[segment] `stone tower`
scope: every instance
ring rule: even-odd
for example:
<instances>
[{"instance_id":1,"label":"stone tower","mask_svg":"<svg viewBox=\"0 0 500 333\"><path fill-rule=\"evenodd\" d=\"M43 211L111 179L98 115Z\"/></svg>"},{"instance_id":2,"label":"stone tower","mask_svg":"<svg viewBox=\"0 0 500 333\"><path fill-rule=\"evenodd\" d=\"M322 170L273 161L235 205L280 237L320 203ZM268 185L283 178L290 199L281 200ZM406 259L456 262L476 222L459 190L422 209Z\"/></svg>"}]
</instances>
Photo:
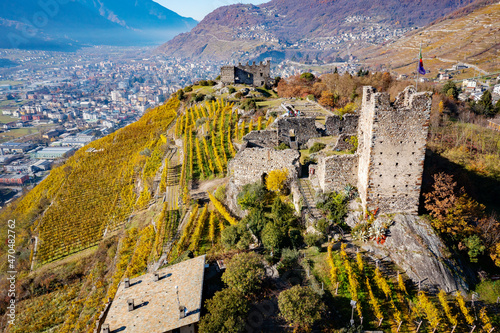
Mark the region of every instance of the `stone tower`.
<instances>
[{"instance_id":1,"label":"stone tower","mask_svg":"<svg viewBox=\"0 0 500 333\"><path fill-rule=\"evenodd\" d=\"M399 212L417 214L422 181L422 177L431 106L431 95L427 92L417 93L413 87L408 87L398 95L394 103L390 103L390 97L388 93L377 93L373 87L364 87L362 106L359 122L358 131L359 147L358 188L363 207L370 210L379 208L382 213Z\"/></svg>"}]
</instances>

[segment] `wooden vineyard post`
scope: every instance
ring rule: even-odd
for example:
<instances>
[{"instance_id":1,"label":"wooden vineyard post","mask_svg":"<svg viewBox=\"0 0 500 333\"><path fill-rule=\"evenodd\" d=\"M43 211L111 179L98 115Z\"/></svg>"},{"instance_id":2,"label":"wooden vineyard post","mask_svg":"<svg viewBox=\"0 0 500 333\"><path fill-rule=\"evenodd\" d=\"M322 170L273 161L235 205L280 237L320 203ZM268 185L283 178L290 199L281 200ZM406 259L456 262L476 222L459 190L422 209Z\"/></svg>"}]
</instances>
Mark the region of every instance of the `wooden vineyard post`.
<instances>
[{"instance_id":1,"label":"wooden vineyard post","mask_svg":"<svg viewBox=\"0 0 500 333\"><path fill-rule=\"evenodd\" d=\"M416 332L418 333L422 323L423 323L423 320L420 320L420 322L418 322L418 324Z\"/></svg>"}]
</instances>

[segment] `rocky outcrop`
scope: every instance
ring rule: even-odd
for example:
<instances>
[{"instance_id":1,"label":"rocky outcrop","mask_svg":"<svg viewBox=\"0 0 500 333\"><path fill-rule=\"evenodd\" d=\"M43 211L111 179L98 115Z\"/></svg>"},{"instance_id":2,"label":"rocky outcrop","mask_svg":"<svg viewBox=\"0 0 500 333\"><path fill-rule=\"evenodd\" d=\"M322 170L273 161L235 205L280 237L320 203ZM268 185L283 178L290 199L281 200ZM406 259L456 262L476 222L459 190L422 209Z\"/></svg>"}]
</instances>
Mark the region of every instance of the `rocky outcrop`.
<instances>
[{"instance_id":1,"label":"rocky outcrop","mask_svg":"<svg viewBox=\"0 0 500 333\"><path fill-rule=\"evenodd\" d=\"M417 285L420 280L422 287L432 290L442 289L449 293L458 290L466 292L469 288L464 268L450 256L448 250L436 233L425 219L417 216L399 214L393 218L394 224L389 228L390 232L384 244L378 244L373 241L364 242L359 245L364 249L370 252L379 258L387 258L399 266ZM388 219L382 216L373 223L377 223L381 219Z\"/></svg>"}]
</instances>

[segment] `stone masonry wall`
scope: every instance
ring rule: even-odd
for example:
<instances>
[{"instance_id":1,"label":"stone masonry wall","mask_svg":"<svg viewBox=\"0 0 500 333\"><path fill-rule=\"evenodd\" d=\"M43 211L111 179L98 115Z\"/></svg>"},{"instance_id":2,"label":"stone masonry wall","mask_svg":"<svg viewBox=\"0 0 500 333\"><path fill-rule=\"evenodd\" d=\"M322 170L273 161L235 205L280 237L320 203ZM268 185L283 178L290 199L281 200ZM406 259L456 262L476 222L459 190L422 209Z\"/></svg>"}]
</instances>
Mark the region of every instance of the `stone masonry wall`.
<instances>
[{"instance_id":1,"label":"stone masonry wall","mask_svg":"<svg viewBox=\"0 0 500 333\"><path fill-rule=\"evenodd\" d=\"M277 120L278 134L278 143L285 143L294 149L293 145L298 145L298 146L306 144L309 139L319 137L320 135L316 128L315 122L315 118L309 117L295 117L291 118L285 117ZM295 140L293 140L293 133L295 137Z\"/></svg>"},{"instance_id":2,"label":"stone masonry wall","mask_svg":"<svg viewBox=\"0 0 500 333\"><path fill-rule=\"evenodd\" d=\"M294 179L298 178L300 170L300 162L299 164L300 154L298 151L288 149L279 151L271 148L247 148L240 152L229 162L228 169L228 174L237 186L248 184L261 180L263 175L273 170L287 168L289 172L289 178Z\"/></svg>"},{"instance_id":3,"label":"stone masonry wall","mask_svg":"<svg viewBox=\"0 0 500 333\"><path fill-rule=\"evenodd\" d=\"M324 193L335 191L339 191L343 190L345 186L349 184L355 186L357 185L358 165L358 156L350 154L326 156L321 154L318 157L318 162L316 168L316 177L318 177L319 184Z\"/></svg>"},{"instance_id":4,"label":"stone masonry wall","mask_svg":"<svg viewBox=\"0 0 500 333\"><path fill-rule=\"evenodd\" d=\"M327 116L325 121L326 135L329 136L336 136L342 134L353 134L357 133L358 126L358 122L360 117L358 114L346 114L341 118L340 116L336 115L331 116Z\"/></svg>"},{"instance_id":5,"label":"stone masonry wall","mask_svg":"<svg viewBox=\"0 0 500 333\"><path fill-rule=\"evenodd\" d=\"M223 66L221 69L221 81L226 84L233 84L235 79L235 67L233 66Z\"/></svg>"},{"instance_id":6,"label":"stone masonry wall","mask_svg":"<svg viewBox=\"0 0 500 333\"><path fill-rule=\"evenodd\" d=\"M244 84L256 86L262 86L268 84L270 80L270 62L256 64L254 61L253 64L243 65L241 63L237 66L223 66L221 69L221 81L226 84Z\"/></svg>"},{"instance_id":7,"label":"stone masonry wall","mask_svg":"<svg viewBox=\"0 0 500 333\"><path fill-rule=\"evenodd\" d=\"M237 197L239 193L244 185L256 182L262 180L264 175L273 170L287 168L289 172L289 178L292 185L300 175L300 152L290 149L278 151L272 148L247 148L237 153L228 165L228 175L230 179L226 189L227 204L231 212L241 217L245 216L246 212L242 210L237 203Z\"/></svg>"},{"instance_id":8,"label":"stone masonry wall","mask_svg":"<svg viewBox=\"0 0 500 333\"><path fill-rule=\"evenodd\" d=\"M378 208L384 213L395 212L417 213L421 186L426 142L428 131L431 103L431 98L428 92L416 93L413 87L409 87L399 94L392 106L389 95L385 93L376 93L372 87L364 87L363 102L358 132L359 148L358 190L364 207L371 210Z\"/></svg>"},{"instance_id":9,"label":"stone masonry wall","mask_svg":"<svg viewBox=\"0 0 500 333\"><path fill-rule=\"evenodd\" d=\"M273 130L262 130L260 131L253 131L244 136L243 139L247 144L247 148L262 148L266 147L273 148L278 146L278 138L277 131Z\"/></svg>"}]
</instances>

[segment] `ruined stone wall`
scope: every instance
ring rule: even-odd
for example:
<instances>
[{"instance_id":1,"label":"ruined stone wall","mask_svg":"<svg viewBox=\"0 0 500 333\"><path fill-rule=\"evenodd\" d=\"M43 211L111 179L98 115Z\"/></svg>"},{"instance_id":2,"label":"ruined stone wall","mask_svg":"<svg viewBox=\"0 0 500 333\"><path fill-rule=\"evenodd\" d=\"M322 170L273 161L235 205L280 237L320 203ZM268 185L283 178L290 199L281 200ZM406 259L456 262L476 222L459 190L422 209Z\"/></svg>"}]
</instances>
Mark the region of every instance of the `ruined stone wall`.
<instances>
[{"instance_id":1,"label":"ruined stone wall","mask_svg":"<svg viewBox=\"0 0 500 333\"><path fill-rule=\"evenodd\" d=\"M357 133L358 128L359 116L358 114L346 114L341 117L337 115L327 116L325 122L325 131L327 136L336 136L342 134L353 134Z\"/></svg>"},{"instance_id":2,"label":"ruined stone wall","mask_svg":"<svg viewBox=\"0 0 500 333\"><path fill-rule=\"evenodd\" d=\"M235 67L233 66L223 66L221 69L221 81L226 84L233 84L235 80Z\"/></svg>"},{"instance_id":3,"label":"ruined stone wall","mask_svg":"<svg viewBox=\"0 0 500 333\"><path fill-rule=\"evenodd\" d=\"M431 103L430 93L416 93L413 87L409 87L397 97L395 102L391 106L389 94L385 93L376 93L372 87L364 87L363 103L358 131L359 149L358 189L364 207L371 210L378 208L384 213L395 212L417 213L422 180L423 167L425 156L425 148L428 131Z\"/></svg>"},{"instance_id":4,"label":"ruined stone wall","mask_svg":"<svg viewBox=\"0 0 500 333\"><path fill-rule=\"evenodd\" d=\"M334 191L339 191L343 190L345 186L349 184L355 186L356 186L358 173L358 156L351 154L326 156L321 153L318 157L318 162L315 170L316 176L318 179L321 189L326 193Z\"/></svg>"},{"instance_id":5,"label":"ruined stone wall","mask_svg":"<svg viewBox=\"0 0 500 333\"><path fill-rule=\"evenodd\" d=\"M228 175L230 179L226 189L227 204L231 212L241 217L245 216L246 212L242 211L237 202L237 197L239 193L244 185L261 181L266 174L273 170L287 168L289 172L289 179L292 184L300 175L300 152L290 149L278 151L273 148L247 148L237 153L228 165Z\"/></svg>"},{"instance_id":6,"label":"ruined stone wall","mask_svg":"<svg viewBox=\"0 0 500 333\"><path fill-rule=\"evenodd\" d=\"M244 84L256 86L262 86L268 84L270 81L270 62L256 64L254 61L253 64L242 65L240 62L238 66L225 66L221 68L221 81L226 84Z\"/></svg>"},{"instance_id":7,"label":"ruined stone wall","mask_svg":"<svg viewBox=\"0 0 500 333\"><path fill-rule=\"evenodd\" d=\"M273 170L287 168L289 172L289 178L294 179L299 176L300 168L300 153L294 150L289 149L280 151L270 148L247 148L239 153L228 163L228 174L237 186L240 186L262 180L262 176Z\"/></svg>"},{"instance_id":8,"label":"ruined stone wall","mask_svg":"<svg viewBox=\"0 0 500 333\"><path fill-rule=\"evenodd\" d=\"M306 144L309 139L319 137L320 135L316 128L315 122L315 118L303 117L285 117L277 120L278 134L278 143L285 143L293 148L298 148L302 145ZM296 147L292 147L295 145Z\"/></svg>"},{"instance_id":9,"label":"ruined stone wall","mask_svg":"<svg viewBox=\"0 0 500 333\"><path fill-rule=\"evenodd\" d=\"M278 135L276 130L262 130L260 131L253 131L244 136L243 139L247 143L246 147L251 148L263 148L267 147L272 148L278 146Z\"/></svg>"},{"instance_id":10,"label":"ruined stone wall","mask_svg":"<svg viewBox=\"0 0 500 333\"><path fill-rule=\"evenodd\" d=\"M354 148L353 144L352 144L349 142L350 138L354 135L356 135L356 133L352 134L342 134L338 137L337 141L333 147L334 150L337 151L348 151Z\"/></svg>"}]
</instances>

